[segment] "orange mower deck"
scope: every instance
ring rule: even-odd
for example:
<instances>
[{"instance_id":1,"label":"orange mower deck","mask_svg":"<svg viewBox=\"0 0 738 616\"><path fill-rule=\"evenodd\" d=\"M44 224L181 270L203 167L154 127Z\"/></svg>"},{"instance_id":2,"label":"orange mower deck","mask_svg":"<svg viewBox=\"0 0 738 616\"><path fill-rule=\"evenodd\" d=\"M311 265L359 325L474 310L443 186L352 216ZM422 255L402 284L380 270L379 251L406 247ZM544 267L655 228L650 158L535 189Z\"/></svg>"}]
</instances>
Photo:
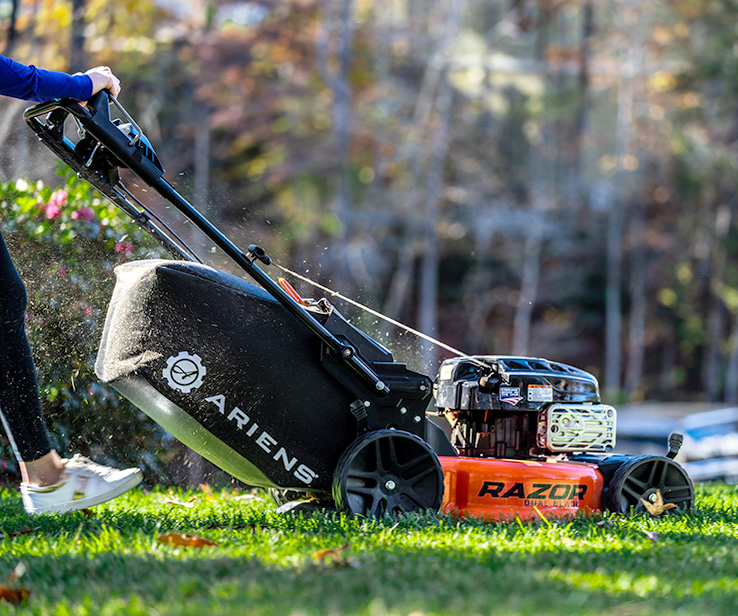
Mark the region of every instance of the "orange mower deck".
<instances>
[{"instance_id":1,"label":"orange mower deck","mask_svg":"<svg viewBox=\"0 0 738 616\"><path fill-rule=\"evenodd\" d=\"M508 521L517 518L526 521L537 519L541 516L561 518L571 516L578 513L602 510L602 494L605 484L603 476L594 465L582 462L552 460L548 461L453 457L440 457L444 475L445 491L441 511L465 517L480 517L487 521Z\"/></svg>"}]
</instances>

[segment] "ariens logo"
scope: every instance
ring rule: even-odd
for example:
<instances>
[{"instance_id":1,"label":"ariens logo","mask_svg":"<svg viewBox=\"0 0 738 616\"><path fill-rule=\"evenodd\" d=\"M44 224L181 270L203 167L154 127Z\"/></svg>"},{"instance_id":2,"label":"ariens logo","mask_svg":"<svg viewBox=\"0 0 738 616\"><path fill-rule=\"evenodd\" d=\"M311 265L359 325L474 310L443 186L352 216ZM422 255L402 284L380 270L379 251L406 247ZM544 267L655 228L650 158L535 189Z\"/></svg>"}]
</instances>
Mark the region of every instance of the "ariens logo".
<instances>
[{"instance_id":1,"label":"ariens logo","mask_svg":"<svg viewBox=\"0 0 738 616\"><path fill-rule=\"evenodd\" d=\"M196 354L191 354L185 351L181 351L178 355L169 357L162 374L170 387L184 393L189 393L194 389L199 388L202 384L203 378L207 373L207 369L203 366L201 358Z\"/></svg>"}]
</instances>

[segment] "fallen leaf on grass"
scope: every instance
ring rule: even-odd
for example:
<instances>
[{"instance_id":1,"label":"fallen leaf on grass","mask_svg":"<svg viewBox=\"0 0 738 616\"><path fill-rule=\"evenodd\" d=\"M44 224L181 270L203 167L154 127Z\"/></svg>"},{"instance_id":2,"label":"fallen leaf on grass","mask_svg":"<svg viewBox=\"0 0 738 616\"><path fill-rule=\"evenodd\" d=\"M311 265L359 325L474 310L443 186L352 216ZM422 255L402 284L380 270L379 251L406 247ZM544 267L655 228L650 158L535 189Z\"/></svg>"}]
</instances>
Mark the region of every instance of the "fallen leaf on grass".
<instances>
[{"instance_id":1,"label":"fallen leaf on grass","mask_svg":"<svg viewBox=\"0 0 738 616\"><path fill-rule=\"evenodd\" d=\"M234 496L232 500L263 502L264 499L255 494L249 493L242 495Z\"/></svg>"},{"instance_id":2,"label":"fallen leaf on grass","mask_svg":"<svg viewBox=\"0 0 738 616\"><path fill-rule=\"evenodd\" d=\"M29 597L32 592L26 588L11 588L6 586L0 585L0 600L5 601L11 604L17 604L21 603Z\"/></svg>"},{"instance_id":3,"label":"fallen leaf on grass","mask_svg":"<svg viewBox=\"0 0 738 616\"><path fill-rule=\"evenodd\" d=\"M653 516L661 516L664 512L677 507L677 505L670 503L664 503L661 492L657 489L653 496L655 497L653 503L641 498L641 501L648 512Z\"/></svg>"},{"instance_id":4,"label":"fallen leaf on grass","mask_svg":"<svg viewBox=\"0 0 738 616\"><path fill-rule=\"evenodd\" d=\"M345 559L341 553L349 548L350 544L347 543L339 548L324 549L320 550L313 554L313 558L323 563L328 566L341 567L352 567L357 568L361 566L358 561L354 560Z\"/></svg>"},{"instance_id":5,"label":"fallen leaf on grass","mask_svg":"<svg viewBox=\"0 0 738 616\"><path fill-rule=\"evenodd\" d=\"M183 501L176 498L172 489L169 489L169 497L164 499L164 502L173 506L177 506L186 508L190 508L194 507L194 501L199 497L195 496L191 497L188 501Z\"/></svg>"},{"instance_id":6,"label":"fallen leaf on grass","mask_svg":"<svg viewBox=\"0 0 738 616\"><path fill-rule=\"evenodd\" d=\"M654 531L642 531L646 537L655 543L658 543L659 533Z\"/></svg>"},{"instance_id":7,"label":"fallen leaf on grass","mask_svg":"<svg viewBox=\"0 0 738 616\"><path fill-rule=\"evenodd\" d=\"M340 557L341 552L348 549L351 545L347 543L339 548L332 548L320 550L315 553L312 557L318 560L323 560L330 556L335 557L333 558Z\"/></svg>"},{"instance_id":8,"label":"fallen leaf on grass","mask_svg":"<svg viewBox=\"0 0 738 616\"><path fill-rule=\"evenodd\" d=\"M41 526L31 528L27 528L17 531L12 532L5 534L0 534L0 540L17 536L31 533L40 530Z\"/></svg>"},{"instance_id":9,"label":"fallen leaf on grass","mask_svg":"<svg viewBox=\"0 0 738 616\"><path fill-rule=\"evenodd\" d=\"M207 484L201 484L203 483L199 484L200 489L204 492L206 498L210 500L214 500L216 498L215 497L212 492L210 486Z\"/></svg>"},{"instance_id":10,"label":"fallen leaf on grass","mask_svg":"<svg viewBox=\"0 0 738 616\"><path fill-rule=\"evenodd\" d=\"M17 604L21 603L29 597L32 592L26 588L16 588L6 585L0 585L0 600L13 604ZM26 573L26 565L22 562L17 564L11 573L8 579L8 584L14 584Z\"/></svg>"},{"instance_id":11,"label":"fallen leaf on grass","mask_svg":"<svg viewBox=\"0 0 738 616\"><path fill-rule=\"evenodd\" d=\"M216 546L217 543L201 537L180 533L170 533L161 535L156 539L162 544L183 547L187 547L202 548L208 546Z\"/></svg>"}]
</instances>

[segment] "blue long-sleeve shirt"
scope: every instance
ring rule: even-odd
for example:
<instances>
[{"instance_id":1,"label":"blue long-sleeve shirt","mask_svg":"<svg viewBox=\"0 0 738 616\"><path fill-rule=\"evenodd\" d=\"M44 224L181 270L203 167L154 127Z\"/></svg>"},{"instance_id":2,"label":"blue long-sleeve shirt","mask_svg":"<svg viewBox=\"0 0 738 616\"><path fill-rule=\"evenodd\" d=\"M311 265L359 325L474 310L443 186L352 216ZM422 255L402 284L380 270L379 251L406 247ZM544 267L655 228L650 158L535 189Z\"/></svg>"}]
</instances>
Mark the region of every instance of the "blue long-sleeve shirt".
<instances>
[{"instance_id":1,"label":"blue long-sleeve shirt","mask_svg":"<svg viewBox=\"0 0 738 616\"><path fill-rule=\"evenodd\" d=\"M39 69L32 65L27 66L4 56L0 55L0 94L16 98L41 102L56 98L69 98L80 101L87 101L92 96L92 79L87 75L71 75L64 73Z\"/></svg>"}]
</instances>

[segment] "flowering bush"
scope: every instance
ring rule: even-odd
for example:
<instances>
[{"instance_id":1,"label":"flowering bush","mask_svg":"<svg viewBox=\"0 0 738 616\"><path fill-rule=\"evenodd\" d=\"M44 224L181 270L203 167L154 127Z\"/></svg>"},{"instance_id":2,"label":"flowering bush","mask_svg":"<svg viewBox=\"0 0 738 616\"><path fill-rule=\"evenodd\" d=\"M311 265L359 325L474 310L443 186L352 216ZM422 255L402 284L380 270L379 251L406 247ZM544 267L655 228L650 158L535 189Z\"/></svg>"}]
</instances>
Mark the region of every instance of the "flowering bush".
<instances>
[{"instance_id":1,"label":"flowering bush","mask_svg":"<svg viewBox=\"0 0 738 616\"><path fill-rule=\"evenodd\" d=\"M99 461L142 466L150 476L167 476L161 458L172 454L162 446L163 431L107 385L98 381L93 368L108 302L114 285L113 266L131 259L164 257L164 251L123 213L70 171L66 169L62 187L54 189L22 180L0 185L0 227L28 292L27 328L36 363L43 409L55 445L63 455L78 451ZM0 447L0 460L15 464L5 439Z\"/></svg>"}]
</instances>

